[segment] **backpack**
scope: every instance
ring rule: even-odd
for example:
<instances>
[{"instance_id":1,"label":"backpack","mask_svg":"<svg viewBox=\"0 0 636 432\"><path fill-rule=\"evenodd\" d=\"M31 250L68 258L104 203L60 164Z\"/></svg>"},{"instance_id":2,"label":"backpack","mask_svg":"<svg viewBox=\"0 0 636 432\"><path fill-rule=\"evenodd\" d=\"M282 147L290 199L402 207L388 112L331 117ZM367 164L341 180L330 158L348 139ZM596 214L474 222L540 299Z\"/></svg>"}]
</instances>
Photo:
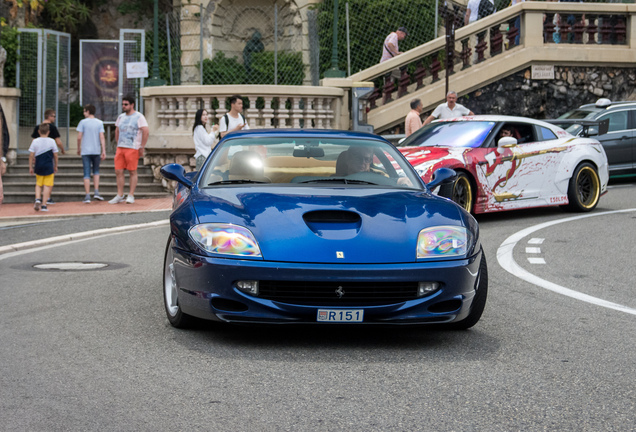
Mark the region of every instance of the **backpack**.
<instances>
[{"instance_id":1,"label":"backpack","mask_svg":"<svg viewBox=\"0 0 636 432\"><path fill-rule=\"evenodd\" d=\"M480 19L490 15L494 13L495 11L495 7L493 3L489 0L481 0L479 4L478 11L478 19Z\"/></svg>"}]
</instances>

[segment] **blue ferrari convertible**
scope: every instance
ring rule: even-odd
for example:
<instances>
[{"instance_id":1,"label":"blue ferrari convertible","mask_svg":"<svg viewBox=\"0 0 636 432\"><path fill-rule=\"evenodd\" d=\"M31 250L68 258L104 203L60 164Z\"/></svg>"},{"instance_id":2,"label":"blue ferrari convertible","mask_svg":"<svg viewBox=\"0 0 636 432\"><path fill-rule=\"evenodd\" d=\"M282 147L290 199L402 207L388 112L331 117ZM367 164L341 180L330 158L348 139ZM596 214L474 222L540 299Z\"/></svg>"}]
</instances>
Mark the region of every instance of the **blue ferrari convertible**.
<instances>
[{"instance_id":1,"label":"blue ferrari convertible","mask_svg":"<svg viewBox=\"0 0 636 432\"><path fill-rule=\"evenodd\" d=\"M170 164L161 168L162 176L177 182L164 263L163 286L165 308L169 322L179 328L192 324L194 317L232 323L274 323L441 324L464 330L478 323L486 304L488 280L486 259L480 243L478 224L472 216L454 202L430 193L432 187L454 181L455 171L442 167L426 185L398 150L379 136L354 132L274 129L231 133L219 143L198 173L186 173L182 165Z\"/></svg>"}]
</instances>

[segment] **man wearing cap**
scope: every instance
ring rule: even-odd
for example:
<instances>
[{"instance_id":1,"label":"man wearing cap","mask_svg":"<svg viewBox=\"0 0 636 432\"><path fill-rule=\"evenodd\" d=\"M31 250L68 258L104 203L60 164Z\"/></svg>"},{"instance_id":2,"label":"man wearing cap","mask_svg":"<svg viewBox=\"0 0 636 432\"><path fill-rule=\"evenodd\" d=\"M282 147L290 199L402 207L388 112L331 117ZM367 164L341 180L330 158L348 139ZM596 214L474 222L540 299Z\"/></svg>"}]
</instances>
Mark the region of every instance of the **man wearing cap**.
<instances>
[{"instance_id":1,"label":"man wearing cap","mask_svg":"<svg viewBox=\"0 0 636 432\"><path fill-rule=\"evenodd\" d=\"M398 45L398 41L403 40L408 34L406 27L399 27L396 32L391 32L386 38L384 42L383 49L382 57L380 63L388 60L403 53L399 51Z\"/></svg>"}]
</instances>

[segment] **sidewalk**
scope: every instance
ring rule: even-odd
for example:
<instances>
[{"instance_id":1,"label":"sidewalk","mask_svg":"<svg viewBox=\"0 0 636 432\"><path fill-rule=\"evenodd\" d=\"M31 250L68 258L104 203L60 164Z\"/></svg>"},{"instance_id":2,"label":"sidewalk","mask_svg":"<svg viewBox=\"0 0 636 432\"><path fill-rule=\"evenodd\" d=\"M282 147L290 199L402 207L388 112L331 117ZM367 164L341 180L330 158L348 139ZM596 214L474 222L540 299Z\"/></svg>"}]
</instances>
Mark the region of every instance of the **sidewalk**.
<instances>
[{"instance_id":1,"label":"sidewalk","mask_svg":"<svg viewBox=\"0 0 636 432\"><path fill-rule=\"evenodd\" d=\"M109 204L108 201L93 201L87 204L82 202L60 202L48 206L49 212L35 211L33 203L3 204L0 207L0 223L15 220L38 220L50 218L73 217L87 215L95 215L115 213L133 213L172 210L172 195L167 195L163 198L138 199L132 204L123 203L115 204Z\"/></svg>"}]
</instances>

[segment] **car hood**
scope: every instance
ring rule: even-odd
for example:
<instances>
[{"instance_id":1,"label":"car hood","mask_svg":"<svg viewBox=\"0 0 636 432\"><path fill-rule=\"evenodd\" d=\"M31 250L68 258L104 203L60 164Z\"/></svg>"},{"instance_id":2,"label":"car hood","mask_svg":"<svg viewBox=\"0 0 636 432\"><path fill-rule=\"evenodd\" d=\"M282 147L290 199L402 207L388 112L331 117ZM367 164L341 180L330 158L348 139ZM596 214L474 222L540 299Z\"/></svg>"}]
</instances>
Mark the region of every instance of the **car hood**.
<instances>
[{"instance_id":1,"label":"car hood","mask_svg":"<svg viewBox=\"0 0 636 432\"><path fill-rule=\"evenodd\" d=\"M418 173L426 182L430 181L434 170L442 166L456 166L457 164L464 165L464 155L469 149L461 147L444 147L432 146L430 147L422 146L420 147L411 147L399 148L400 152L404 155L411 165L415 167Z\"/></svg>"},{"instance_id":2,"label":"car hood","mask_svg":"<svg viewBox=\"0 0 636 432\"><path fill-rule=\"evenodd\" d=\"M423 228L442 225L464 225L462 212L454 203L432 195L425 191L415 191L362 188L300 187L251 187L214 188L203 191L193 191L192 201L199 223L221 222L244 226L252 232L257 241L264 259L270 261L314 263L396 263L416 261L416 246L418 234Z\"/></svg>"},{"instance_id":3,"label":"car hood","mask_svg":"<svg viewBox=\"0 0 636 432\"><path fill-rule=\"evenodd\" d=\"M464 148L442 147L413 147L399 148L400 151L412 165L418 165L426 162L439 160L456 154L461 155L465 150Z\"/></svg>"}]
</instances>

